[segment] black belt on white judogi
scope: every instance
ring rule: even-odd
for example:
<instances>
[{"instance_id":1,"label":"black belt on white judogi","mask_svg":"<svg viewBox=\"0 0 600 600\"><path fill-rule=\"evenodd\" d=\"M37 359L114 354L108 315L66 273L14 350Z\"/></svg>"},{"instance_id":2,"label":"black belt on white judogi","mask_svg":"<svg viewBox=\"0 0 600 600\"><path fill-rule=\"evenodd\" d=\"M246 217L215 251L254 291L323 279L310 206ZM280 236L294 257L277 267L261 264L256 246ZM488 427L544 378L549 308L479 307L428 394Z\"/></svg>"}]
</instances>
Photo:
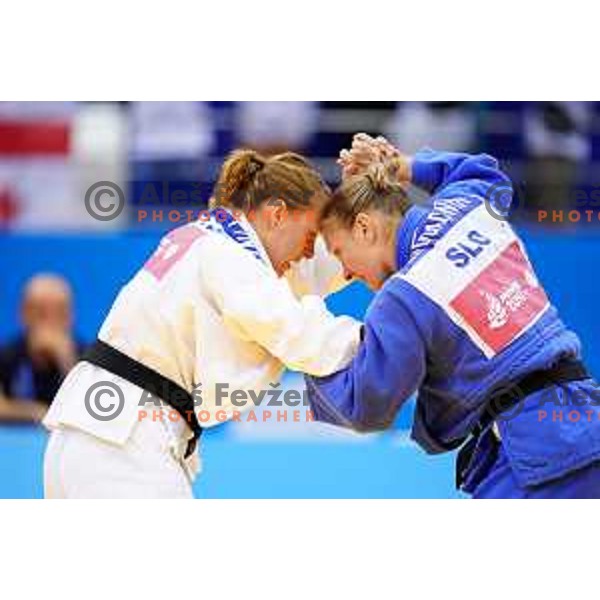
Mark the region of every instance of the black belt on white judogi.
<instances>
[{"instance_id":1,"label":"black belt on white judogi","mask_svg":"<svg viewBox=\"0 0 600 600\"><path fill-rule=\"evenodd\" d=\"M191 429L193 437L189 440L185 455L186 459L194 452L202 432L202 427L198 421L192 395L181 386L152 369L135 360L103 341L98 340L84 353L81 360L102 368L141 388L164 401L168 405L178 412Z\"/></svg>"}]
</instances>

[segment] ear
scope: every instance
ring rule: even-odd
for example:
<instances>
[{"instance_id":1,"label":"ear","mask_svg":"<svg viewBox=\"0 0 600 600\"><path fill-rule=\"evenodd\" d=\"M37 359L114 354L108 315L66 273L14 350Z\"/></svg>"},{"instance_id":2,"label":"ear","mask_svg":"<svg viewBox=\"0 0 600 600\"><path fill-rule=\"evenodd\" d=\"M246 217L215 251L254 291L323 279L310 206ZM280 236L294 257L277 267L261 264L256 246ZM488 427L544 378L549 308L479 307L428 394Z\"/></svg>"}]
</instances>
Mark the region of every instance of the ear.
<instances>
[{"instance_id":1,"label":"ear","mask_svg":"<svg viewBox=\"0 0 600 600\"><path fill-rule=\"evenodd\" d=\"M272 228L278 228L282 226L287 219L288 215L288 210L287 206L284 201L278 200L268 201L267 208L269 217L269 221Z\"/></svg>"},{"instance_id":2,"label":"ear","mask_svg":"<svg viewBox=\"0 0 600 600\"><path fill-rule=\"evenodd\" d=\"M364 243L371 245L375 242L376 238L375 224L373 218L368 213L359 213L355 220L353 228L353 234L355 238Z\"/></svg>"}]
</instances>

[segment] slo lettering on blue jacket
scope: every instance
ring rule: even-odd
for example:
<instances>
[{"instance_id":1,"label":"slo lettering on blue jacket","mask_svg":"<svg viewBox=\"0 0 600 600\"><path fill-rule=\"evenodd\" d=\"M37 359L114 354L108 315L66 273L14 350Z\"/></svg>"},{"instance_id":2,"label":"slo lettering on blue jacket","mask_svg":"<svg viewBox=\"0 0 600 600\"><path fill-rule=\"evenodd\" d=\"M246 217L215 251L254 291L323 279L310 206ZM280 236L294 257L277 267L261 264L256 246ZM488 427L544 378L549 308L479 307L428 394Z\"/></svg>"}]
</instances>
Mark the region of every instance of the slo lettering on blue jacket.
<instances>
[{"instance_id":1,"label":"slo lettering on blue jacket","mask_svg":"<svg viewBox=\"0 0 600 600\"><path fill-rule=\"evenodd\" d=\"M413 182L431 193L429 205L411 207L400 227L397 236L398 273L385 284L370 306L365 319L364 341L349 368L324 379L306 377L311 407L317 420L366 432L389 428L401 406L417 391L417 408L411 437L429 453L446 452L458 448L480 418L491 393L535 370L547 369L563 357L581 358L580 339L565 327L537 279L521 243L508 223L493 216L486 203L502 197L501 212L505 212L512 193L511 183L492 156L425 151L416 155L413 164ZM530 396L514 417L497 422L505 451L519 485L537 485L562 476L600 459L600 419L586 417L586 412L600 404L600 394L593 380L565 385L558 394L586 396L589 401L565 410L580 412L580 420L541 418L541 410L550 413L560 407L542 391Z\"/></svg>"}]
</instances>

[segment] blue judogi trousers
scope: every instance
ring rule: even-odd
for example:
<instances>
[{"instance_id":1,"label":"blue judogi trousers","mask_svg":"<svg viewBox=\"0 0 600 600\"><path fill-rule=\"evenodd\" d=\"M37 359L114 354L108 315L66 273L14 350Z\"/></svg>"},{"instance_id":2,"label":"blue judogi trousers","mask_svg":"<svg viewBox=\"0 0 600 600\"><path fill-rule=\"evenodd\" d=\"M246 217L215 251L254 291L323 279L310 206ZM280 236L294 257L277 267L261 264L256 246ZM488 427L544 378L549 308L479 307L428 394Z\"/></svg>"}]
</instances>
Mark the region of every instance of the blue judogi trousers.
<instances>
[{"instance_id":1,"label":"blue judogi trousers","mask_svg":"<svg viewBox=\"0 0 600 600\"><path fill-rule=\"evenodd\" d=\"M582 469L570 473L558 479L537 486L523 487L518 484L505 452L500 443L497 459L485 477L472 493L472 497L476 499L600 499L600 462L595 462Z\"/></svg>"}]
</instances>

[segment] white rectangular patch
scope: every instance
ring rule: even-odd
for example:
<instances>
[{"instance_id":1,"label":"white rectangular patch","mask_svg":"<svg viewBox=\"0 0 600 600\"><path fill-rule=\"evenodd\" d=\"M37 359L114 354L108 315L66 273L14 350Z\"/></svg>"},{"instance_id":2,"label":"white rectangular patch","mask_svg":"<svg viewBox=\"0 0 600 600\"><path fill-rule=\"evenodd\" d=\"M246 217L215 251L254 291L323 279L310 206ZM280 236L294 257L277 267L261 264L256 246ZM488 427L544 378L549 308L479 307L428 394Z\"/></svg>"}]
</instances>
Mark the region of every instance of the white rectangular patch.
<instances>
[{"instance_id":1,"label":"white rectangular patch","mask_svg":"<svg viewBox=\"0 0 600 600\"><path fill-rule=\"evenodd\" d=\"M535 324L549 307L549 301L535 274L532 266L520 241L507 223L493 218L482 204L467 215L440 240L432 250L420 259L407 273L396 275L412 285L444 310L455 324L465 331L487 358L492 358L513 343Z\"/></svg>"}]
</instances>

